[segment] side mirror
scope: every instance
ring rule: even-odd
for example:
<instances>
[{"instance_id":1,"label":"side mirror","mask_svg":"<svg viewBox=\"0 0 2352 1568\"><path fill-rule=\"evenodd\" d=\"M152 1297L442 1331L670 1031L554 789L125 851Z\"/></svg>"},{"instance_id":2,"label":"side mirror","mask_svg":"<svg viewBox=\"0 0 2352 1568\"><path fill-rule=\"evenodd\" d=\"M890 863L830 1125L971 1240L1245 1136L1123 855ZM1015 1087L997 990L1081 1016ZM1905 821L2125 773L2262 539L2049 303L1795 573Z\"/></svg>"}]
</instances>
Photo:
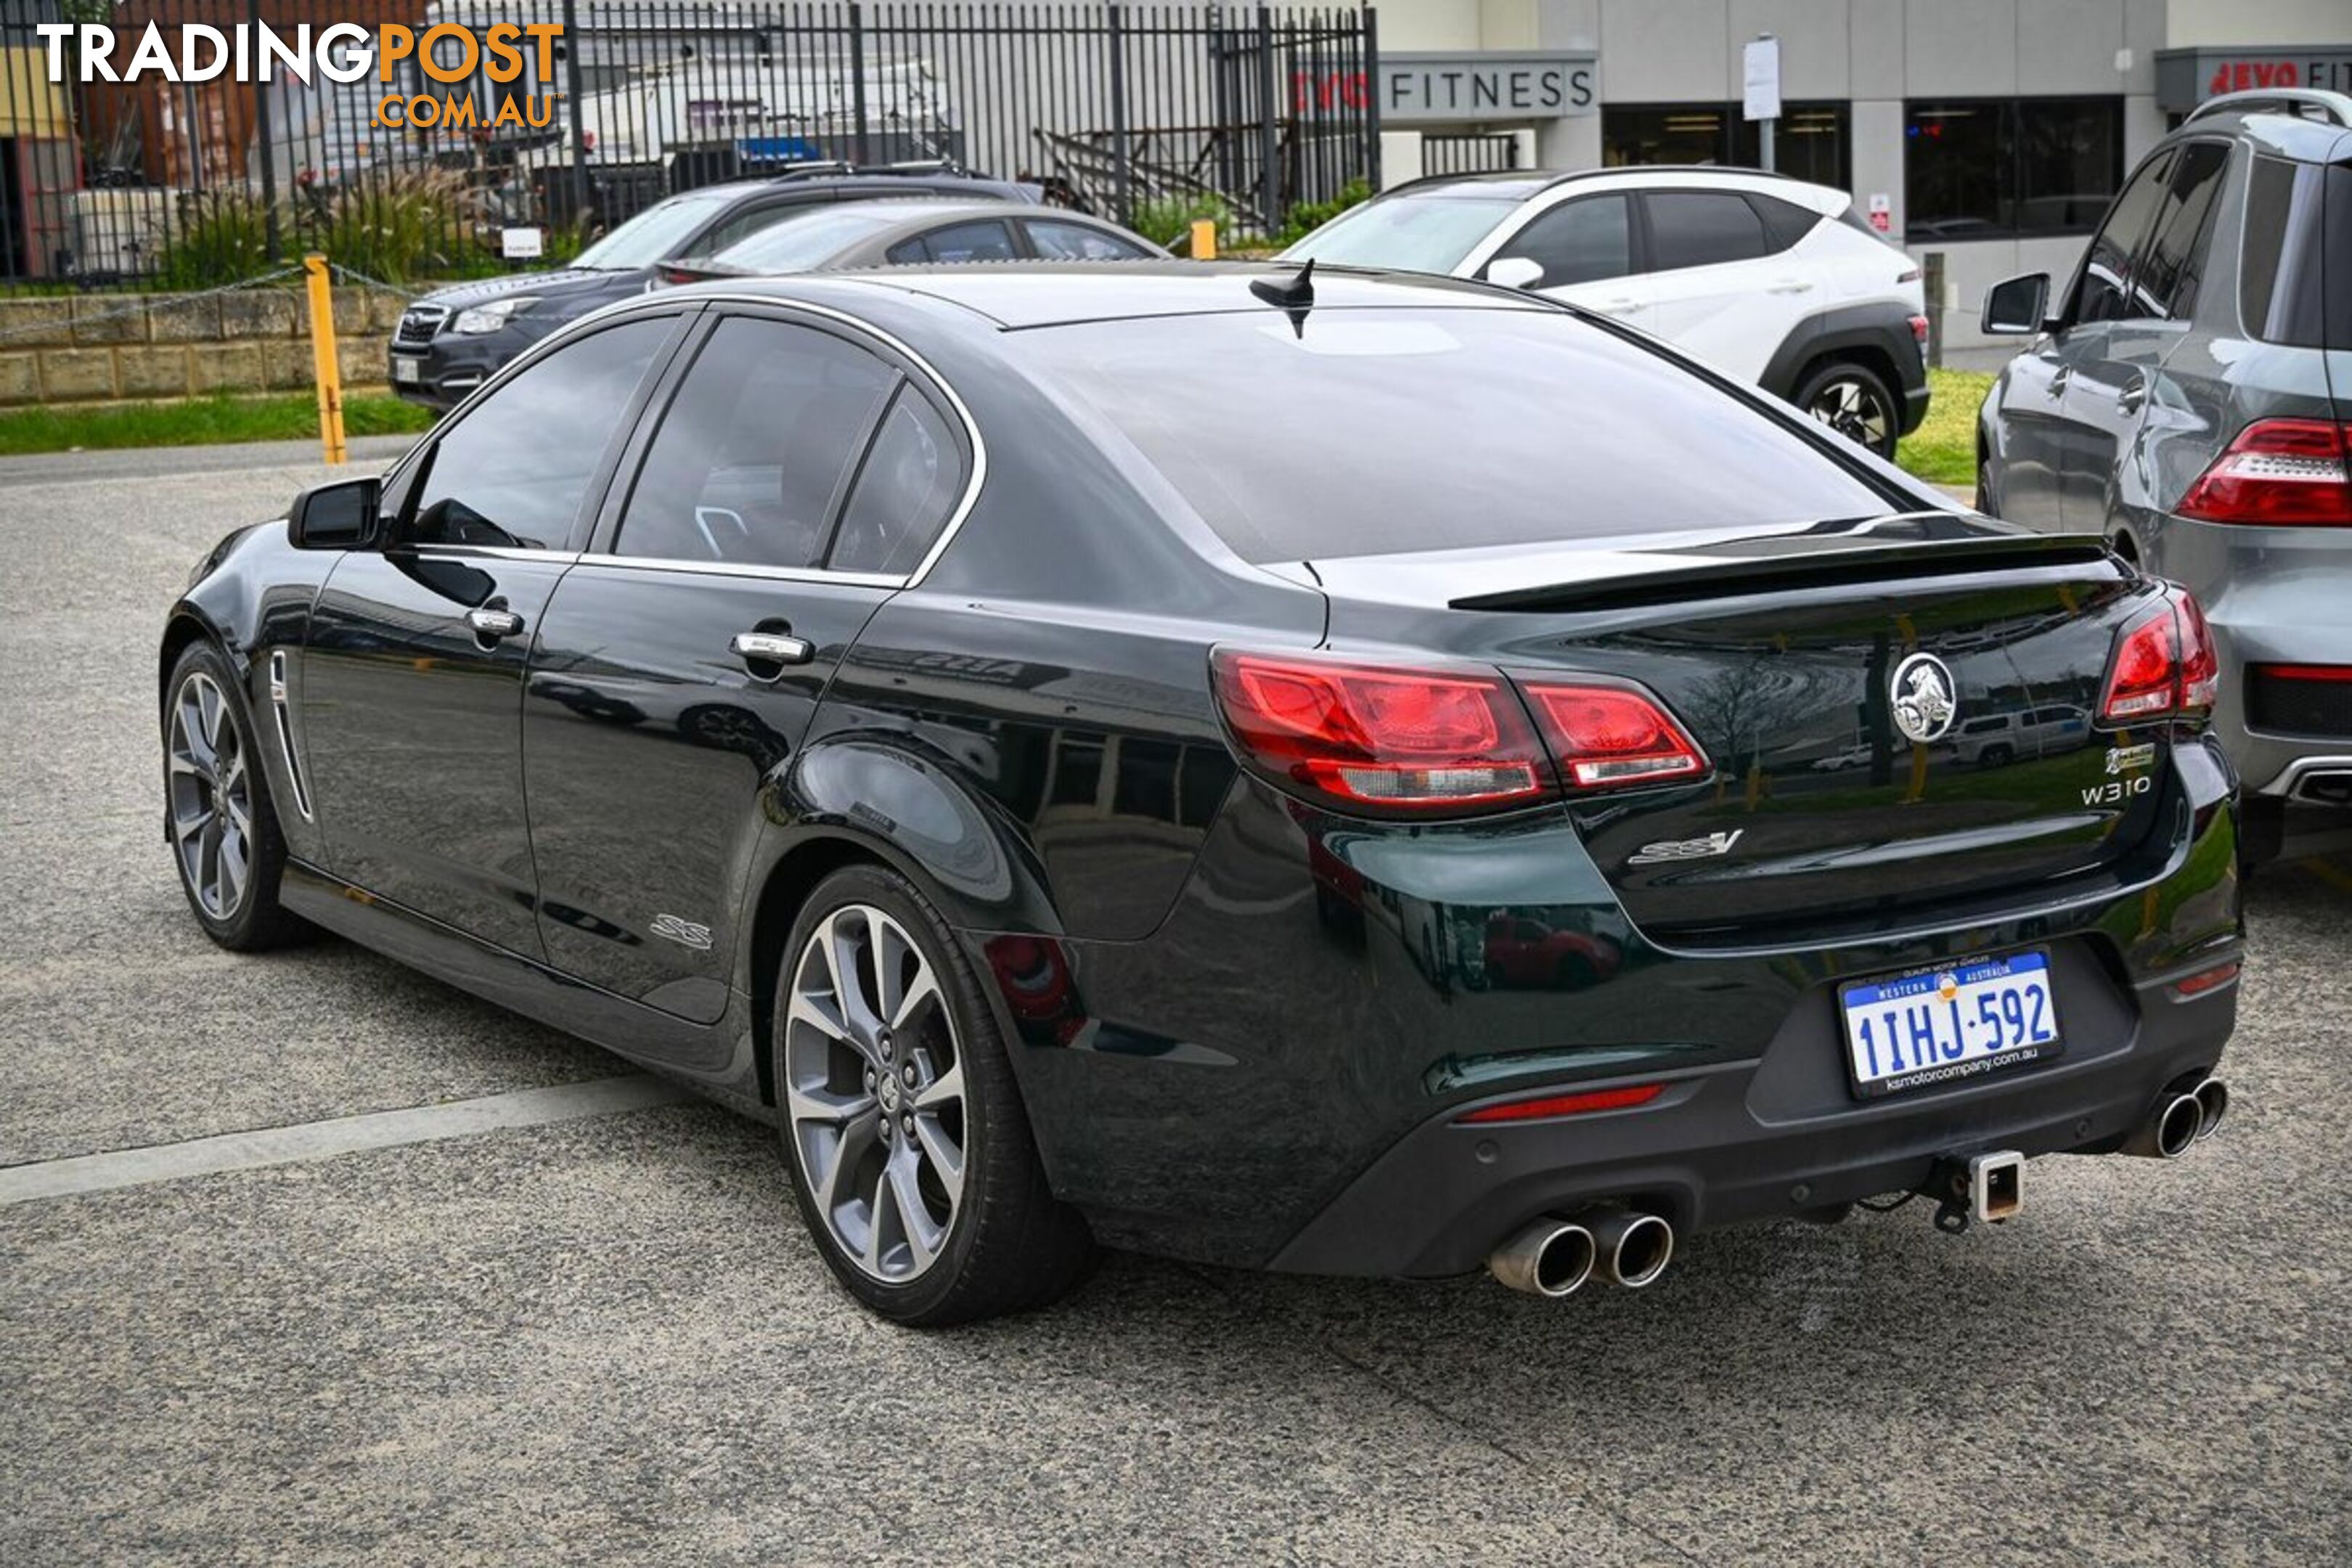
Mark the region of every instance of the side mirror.
<instances>
[{"instance_id":1,"label":"side mirror","mask_svg":"<svg viewBox=\"0 0 2352 1568\"><path fill-rule=\"evenodd\" d=\"M309 549L364 549L376 543L383 487L377 478L335 481L309 489L298 496L289 514L289 538L294 547Z\"/></svg>"},{"instance_id":2,"label":"side mirror","mask_svg":"<svg viewBox=\"0 0 2352 1568\"><path fill-rule=\"evenodd\" d=\"M2043 331L2051 283L2047 273L2035 273L2004 279L1987 291L1979 326L1985 335L2036 335Z\"/></svg>"},{"instance_id":3,"label":"side mirror","mask_svg":"<svg viewBox=\"0 0 2352 1568\"><path fill-rule=\"evenodd\" d=\"M1486 280L1502 287L1518 289L1532 289L1540 284L1545 274L1543 267L1532 259L1521 257L1508 257L1496 259L1486 269Z\"/></svg>"}]
</instances>

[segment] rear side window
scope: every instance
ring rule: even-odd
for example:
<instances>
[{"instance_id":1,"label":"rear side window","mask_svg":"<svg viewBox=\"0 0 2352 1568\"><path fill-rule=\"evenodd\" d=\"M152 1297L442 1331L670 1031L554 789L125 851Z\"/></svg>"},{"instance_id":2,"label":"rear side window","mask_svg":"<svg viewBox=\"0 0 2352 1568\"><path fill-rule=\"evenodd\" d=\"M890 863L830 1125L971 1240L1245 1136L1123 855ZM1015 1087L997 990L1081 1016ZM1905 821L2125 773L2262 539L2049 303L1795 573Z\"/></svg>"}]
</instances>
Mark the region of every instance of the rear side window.
<instances>
[{"instance_id":1,"label":"rear side window","mask_svg":"<svg viewBox=\"0 0 2352 1568\"><path fill-rule=\"evenodd\" d=\"M1778 525L1883 515L1897 501L1832 456L1832 435L1814 436L1712 385L1664 356L1559 310L1507 309L1312 310L1298 332L1276 310L1091 322L1008 334L1007 352L1024 353L1066 388L1063 402L1120 458L1122 443L1160 472L1237 554L1256 563L1636 537L1687 528Z\"/></svg>"},{"instance_id":2,"label":"rear side window","mask_svg":"<svg viewBox=\"0 0 2352 1568\"><path fill-rule=\"evenodd\" d=\"M1661 271L1758 258L1768 253L1763 219L1742 195L1730 192L1663 191L1644 195L1651 232L1653 269Z\"/></svg>"},{"instance_id":3,"label":"rear side window","mask_svg":"<svg viewBox=\"0 0 2352 1568\"><path fill-rule=\"evenodd\" d=\"M841 338L811 328L751 318L722 319L695 361L663 417L624 513L614 552L618 555L714 563L807 567L822 555L836 501L899 373Z\"/></svg>"},{"instance_id":4,"label":"rear side window","mask_svg":"<svg viewBox=\"0 0 2352 1568\"><path fill-rule=\"evenodd\" d=\"M1595 281L1623 276L1632 270L1630 199L1619 194L1570 200L1539 214L1498 250L1496 258L1531 259L1544 269L1538 286L1549 288Z\"/></svg>"},{"instance_id":5,"label":"rear side window","mask_svg":"<svg viewBox=\"0 0 2352 1568\"><path fill-rule=\"evenodd\" d=\"M1793 246L1822 221L1822 215L1816 211L1780 198L1748 192L1746 199L1756 209L1764 225L1769 253L1777 253Z\"/></svg>"},{"instance_id":6,"label":"rear side window","mask_svg":"<svg viewBox=\"0 0 2352 1568\"><path fill-rule=\"evenodd\" d=\"M2241 261L2241 315L2245 331L2264 341L2289 346L2352 348L2352 167L2294 163L2263 155L2253 159L2248 191ZM2323 283L2331 268L2338 275L2332 296Z\"/></svg>"},{"instance_id":7,"label":"rear side window","mask_svg":"<svg viewBox=\"0 0 2352 1568\"><path fill-rule=\"evenodd\" d=\"M858 476L826 564L838 571L901 574L910 572L940 533L963 489L967 467L945 416L910 385L902 384Z\"/></svg>"},{"instance_id":8,"label":"rear side window","mask_svg":"<svg viewBox=\"0 0 2352 1568\"><path fill-rule=\"evenodd\" d=\"M2182 318L2193 311L2197 276L2201 268L2207 222L2227 171L2229 153L2225 144L2196 142L2186 146L2174 162L2136 284L2139 314Z\"/></svg>"},{"instance_id":9,"label":"rear side window","mask_svg":"<svg viewBox=\"0 0 2352 1568\"><path fill-rule=\"evenodd\" d=\"M1082 225L1061 221L1032 220L1026 226L1033 247L1040 258L1088 260L1139 258L1150 254L1134 244L1111 234Z\"/></svg>"}]
</instances>

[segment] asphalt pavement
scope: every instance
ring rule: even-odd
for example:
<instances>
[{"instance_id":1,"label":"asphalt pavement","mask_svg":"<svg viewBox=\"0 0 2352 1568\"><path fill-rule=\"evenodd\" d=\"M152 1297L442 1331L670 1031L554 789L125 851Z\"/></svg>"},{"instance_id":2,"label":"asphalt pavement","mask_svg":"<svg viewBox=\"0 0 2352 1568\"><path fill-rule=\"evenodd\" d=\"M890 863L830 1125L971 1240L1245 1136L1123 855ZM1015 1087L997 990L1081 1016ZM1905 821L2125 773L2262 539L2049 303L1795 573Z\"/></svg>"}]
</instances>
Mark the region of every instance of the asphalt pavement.
<instances>
[{"instance_id":1,"label":"asphalt pavement","mask_svg":"<svg viewBox=\"0 0 2352 1568\"><path fill-rule=\"evenodd\" d=\"M2352 873L2326 861L2274 868L2257 881L2229 1125L2185 1161L2040 1161L2019 1221L1947 1238L1920 1205L1827 1228L1790 1225L1694 1237L1657 1288L1539 1303L1478 1279L1429 1285L1270 1278L1116 1255L1063 1307L949 1334L916 1335L873 1321L839 1292L801 1232L770 1132L703 1103L643 1091L625 1063L337 942L246 959L211 949L186 913L159 837L152 647L163 611L205 547L323 476L299 447L0 462L0 1563L887 1561L1733 1563L2343 1563L2352 1559L2352 1206L2339 1187L2352 1095Z\"/></svg>"}]
</instances>

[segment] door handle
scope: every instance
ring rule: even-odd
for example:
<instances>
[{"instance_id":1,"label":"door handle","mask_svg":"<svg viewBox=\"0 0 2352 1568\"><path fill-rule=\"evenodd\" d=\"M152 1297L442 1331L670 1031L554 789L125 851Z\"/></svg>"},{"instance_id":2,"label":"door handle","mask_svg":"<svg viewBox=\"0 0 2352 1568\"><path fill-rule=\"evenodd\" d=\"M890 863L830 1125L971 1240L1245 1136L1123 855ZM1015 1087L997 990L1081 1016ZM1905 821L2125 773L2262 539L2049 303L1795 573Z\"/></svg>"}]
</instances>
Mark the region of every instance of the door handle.
<instances>
[{"instance_id":1,"label":"door handle","mask_svg":"<svg viewBox=\"0 0 2352 1568\"><path fill-rule=\"evenodd\" d=\"M1778 294L1794 294L1811 291L1814 286L1812 282L1801 279L1785 279L1768 285L1767 292Z\"/></svg>"},{"instance_id":2,"label":"door handle","mask_svg":"<svg viewBox=\"0 0 2352 1568\"><path fill-rule=\"evenodd\" d=\"M2117 413L2127 416L2136 414L2144 406L2147 397L2147 387L2144 382L2136 381L2126 386L2118 393L2116 405Z\"/></svg>"},{"instance_id":3,"label":"door handle","mask_svg":"<svg viewBox=\"0 0 2352 1568\"><path fill-rule=\"evenodd\" d=\"M468 610L465 618L477 637L486 640L494 641L514 637L523 629L524 620L520 615L500 606L488 605Z\"/></svg>"},{"instance_id":4,"label":"door handle","mask_svg":"<svg viewBox=\"0 0 2352 1568\"><path fill-rule=\"evenodd\" d=\"M786 634L759 631L735 633L730 643L730 651L749 664L754 663L784 666L807 664L814 658L814 647L808 640Z\"/></svg>"},{"instance_id":5,"label":"door handle","mask_svg":"<svg viewBox=\"0 0 2352 1568\"><path fill-rule=\"evenodd\" d=\"M2053 402L2062 397L2071 376L2071 367L2063 367L2053 375L2049 384L2048 395Z\"/></svg>"},{"instance_id":6,"label":"door handle","mask_svg":"<svg viewBox=\"0 0 2352 1568\"><path fill-rule=\"evenodd\" d=\"M1616 297L1600 302L1597 308L1604 313L1620 315L1631 312L1638 309L1641 302L1637 297Z\"/></svg>"}]
</instances>

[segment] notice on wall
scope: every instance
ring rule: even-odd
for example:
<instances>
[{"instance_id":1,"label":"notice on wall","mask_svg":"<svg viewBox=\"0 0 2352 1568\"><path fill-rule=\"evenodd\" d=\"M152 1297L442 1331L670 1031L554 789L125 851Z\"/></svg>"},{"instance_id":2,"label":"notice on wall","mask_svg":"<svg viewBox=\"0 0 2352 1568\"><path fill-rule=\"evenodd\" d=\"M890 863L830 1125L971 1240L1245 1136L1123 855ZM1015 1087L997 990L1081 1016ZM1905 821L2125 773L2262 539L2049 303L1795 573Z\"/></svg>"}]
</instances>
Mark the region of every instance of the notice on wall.
<instances>
[{"instance_id":1,"label":"notice on wall","mask_svg":"<svg viewBox=\"0 0 2352 1568\"><path fill-rule=\"evenodd\" d=\"M1886 193L1872 193L1867 199L1867 221L1874 231L1883 234L1891 232L1891 196Z\"/></svg>"},{"instance_id":2,"label":"notice on wall","mask_svg":"<svg viewBox=\"0 0 2352 1568\"><path fill-rule=\"evenodd\" d=\"M507 259L538 259L543 255L543 230L538 226L505 226L501 231L501 256Z\"/></svg>"}]
</instances>

